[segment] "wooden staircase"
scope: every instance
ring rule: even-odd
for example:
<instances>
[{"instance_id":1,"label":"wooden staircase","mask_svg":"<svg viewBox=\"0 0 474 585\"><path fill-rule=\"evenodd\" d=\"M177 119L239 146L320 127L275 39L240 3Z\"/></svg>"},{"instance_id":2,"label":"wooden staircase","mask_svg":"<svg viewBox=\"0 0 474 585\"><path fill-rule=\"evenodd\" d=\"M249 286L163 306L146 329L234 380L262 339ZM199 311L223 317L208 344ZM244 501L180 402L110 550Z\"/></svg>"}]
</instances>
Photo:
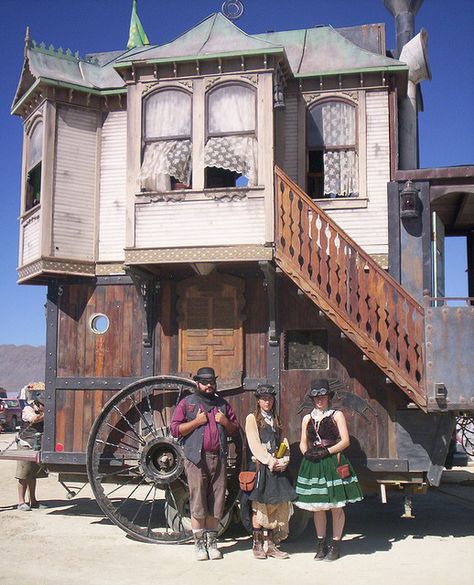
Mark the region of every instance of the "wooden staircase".
<instances>
[{"instance_id":1,"label":"wooden staircase","mask_svg":"<svg viewBox=\"0 0 474 585\"><path fill-rule=\"evenodd\" d=\"M276 218L276 242L275 259L278 266L362 351L373 362L421 408L426 409L426 395L423 387L424 371L423 360L424 308L412 297L366 253L290 179L279 168L275 166Z\"/></svg>"}]
</instances>

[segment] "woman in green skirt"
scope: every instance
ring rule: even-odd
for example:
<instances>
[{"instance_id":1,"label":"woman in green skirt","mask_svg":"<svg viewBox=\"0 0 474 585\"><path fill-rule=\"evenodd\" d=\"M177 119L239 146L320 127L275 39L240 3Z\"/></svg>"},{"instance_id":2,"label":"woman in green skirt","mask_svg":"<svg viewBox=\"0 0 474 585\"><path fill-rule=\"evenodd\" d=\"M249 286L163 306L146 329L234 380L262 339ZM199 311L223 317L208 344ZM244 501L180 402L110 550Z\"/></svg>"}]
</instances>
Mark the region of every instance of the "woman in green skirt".
<instances>
[{"instance_id":1,"label":"woman in green skirt","mask_svg":"<svg viewBox=\"0 0 474 585\"><path fill-rule=\"evenodd\" d=\"M318 542L315 560L333 561L340 557L339 546L343 531L345 520L344 506L349 502L356 502L362 500L362 493L357 478L351 465L342 452L349 446L350 441L345 418L342 412L330 408L330 401L335 393L330 390L328 380L322 379L311 382L310 394L314 407L310 414L303 417L300 448L304 456L300 467L296 485L297 500L294 505L313 512ZM327 518L326 513L329 509L331 511L332 521L332 543L328 545L326 537ZM340 466L347 467L338 472Z\"/></svg>"}]
</instances>

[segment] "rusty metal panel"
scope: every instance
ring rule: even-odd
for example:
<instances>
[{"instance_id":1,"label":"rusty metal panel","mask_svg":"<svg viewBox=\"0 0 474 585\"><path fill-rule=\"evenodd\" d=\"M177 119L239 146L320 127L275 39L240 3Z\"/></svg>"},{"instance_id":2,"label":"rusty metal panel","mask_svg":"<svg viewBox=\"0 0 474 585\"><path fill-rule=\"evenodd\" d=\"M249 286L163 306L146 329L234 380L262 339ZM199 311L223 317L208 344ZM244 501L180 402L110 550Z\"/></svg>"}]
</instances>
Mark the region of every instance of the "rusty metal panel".
<instances>
[{"instance_id":1,"label":"rusty metal panel","mask_svg":"<svg viewBox=\"0 0 474 585\"><path fill-rule=\"evenodd\" d=\"M439 306L426 308L425 315L426 365L426 386L428 402L428 410L433 411L462 410L474 410L474 360L473 352L474 330L474 306L458 307Z\"/></svg>"}]
</instances>

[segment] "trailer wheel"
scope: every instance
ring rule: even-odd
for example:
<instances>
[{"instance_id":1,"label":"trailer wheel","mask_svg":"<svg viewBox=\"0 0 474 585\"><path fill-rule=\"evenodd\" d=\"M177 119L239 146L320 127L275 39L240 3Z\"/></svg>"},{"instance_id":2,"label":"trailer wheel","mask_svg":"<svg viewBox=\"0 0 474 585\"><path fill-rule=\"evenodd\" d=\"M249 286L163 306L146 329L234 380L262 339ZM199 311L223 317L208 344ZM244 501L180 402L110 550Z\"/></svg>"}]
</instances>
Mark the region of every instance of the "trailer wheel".
<instances>
[{"instance_id":1,"label":"trailer wheel","mask_svg":"<svg viewBox=\"0 0 474 585\"><path fill-rule=\"evenodd\" d=\"M91 429L87 451L87 472L93 492L99 505L106 516L133 538L144 542L159 543L181 543L192 539L192 534L189 513L189 493L184 468L184 454L182 446L170 433L170 425L174 408L180 400L193 391L195 385L190 379L173 376L158 376L134 382L113 396L105 406ZM220 528L222 532L229 525L238 492L238 475L241 465L241 445L240 439L235 441L230 440L228 464L228 487L223 521Z\"/></svg>"}]
</instances>

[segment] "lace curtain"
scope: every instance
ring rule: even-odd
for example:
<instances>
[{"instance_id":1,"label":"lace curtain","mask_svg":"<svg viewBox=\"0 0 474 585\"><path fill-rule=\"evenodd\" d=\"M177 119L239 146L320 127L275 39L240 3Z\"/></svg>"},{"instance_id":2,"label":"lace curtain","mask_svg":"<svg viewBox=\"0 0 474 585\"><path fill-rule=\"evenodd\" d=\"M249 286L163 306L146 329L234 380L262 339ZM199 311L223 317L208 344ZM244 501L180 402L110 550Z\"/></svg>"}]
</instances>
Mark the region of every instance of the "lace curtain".
<instances>
[{"instance_id":1,"label":"lace curtain","mask_svg":"<svg viewBox=\"0 0 474 585\"><path fill-rule=\"evenodd\" d=\"M316 106L309 111L308 122L308 149L323 150L324 168L324 197L350 196L354 197L358 196L358 158L355 149L356 136L355 113L355 108L349 104L342 102L327 102Z\"/></svg>"},{"instance_id":2,"label":"lace curtain","mask_svg":"<svg viewBox=\"0 0 474 585\"><path fill-rule=\"evenodd\" d=\"M334 146L344 146L355 145L355 108L343 102L336 102L322 105L323 140L327 147L324 153L324 193L325 197L344 196L358 196L358 189L357 156L354 149L342 150L330 150Z\"/></svg>"},{"instance_id":3,"label":"lace curtain","mask_svg":"<svg viewBox=\"0 0 474 585\"><path fill-rule=\"evenodd\" d=\"M255 132L256 116L255 92L251 89L240 85L226 85L211 92L209 96L208 109L208 134ZM249 185L257 185L257 142L255 137L250 135L228 135L226 136L211 136L205 145L204 162L205 167L217 167L236 172L247 177Z\"/></svg>"},{"instance_id":4,"label":"lace curtain","mask_svg":"<svg viewBox=\"0 0 474 585\"><path fill-rule=\"evenodd\" d=\"M205 146L204 160L205 167L217 167L236 172L247 177L249 186L253 186L257 184L257 144L256 139L252 136L227 136L210 138Z\"/></svg>"},{"instance_id":5,"label":"lace curtain","mask_svg":"<svg viewBox=\"0 0 474 585\"><path fill-rule=\"evenodd\" d=\"M153 191L163 191L171 189L171 176L186 185L190 185L192 166L192 142L189 138L191 134L191 96L181 91L171 90L164 90L153 95L146 101L145 112L145 137L151 139L161 139L146 145L140 176L142 188Z\"/></svg>"},{"instance_id":6,"label":"lace curtain","mask_svg":"<svg viewBox=\"0 0 474 585\"><path fill-rule=\"evenodd\" d=\"M192 144L190 140L165 140L152 143L146 146L144 156L140 177L142 187L152 191L165 191L171 189L171 176L188 186L190 183L192 167Z\"/></svg>"}]
</instances>

